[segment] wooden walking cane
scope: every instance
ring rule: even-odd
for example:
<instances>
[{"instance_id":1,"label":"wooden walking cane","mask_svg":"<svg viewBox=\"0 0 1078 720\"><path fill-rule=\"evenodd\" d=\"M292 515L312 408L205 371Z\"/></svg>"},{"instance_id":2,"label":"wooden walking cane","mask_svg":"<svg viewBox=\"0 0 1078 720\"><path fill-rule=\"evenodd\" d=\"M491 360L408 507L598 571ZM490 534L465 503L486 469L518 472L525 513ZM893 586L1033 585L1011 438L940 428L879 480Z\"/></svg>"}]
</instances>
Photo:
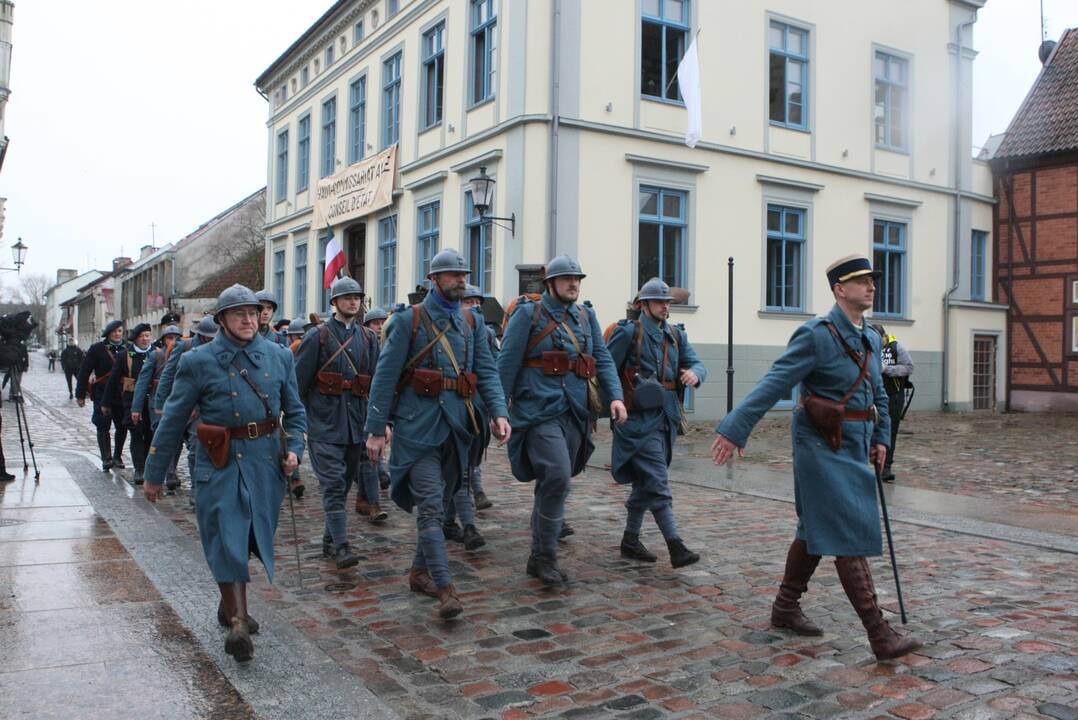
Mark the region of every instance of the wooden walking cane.
<instances>
[{"instance_id":1,"label":"wooden walking cane","mask_svg":"<svg viewBox=\"0 0 1078 720\"><path fill-rule=\"evenodd\" d=\"M884 492L880 464L873 462L884 524L895 582L902 624L907 624L907 618L905 610L896 558Z\"/></svg>"}]
</instances>

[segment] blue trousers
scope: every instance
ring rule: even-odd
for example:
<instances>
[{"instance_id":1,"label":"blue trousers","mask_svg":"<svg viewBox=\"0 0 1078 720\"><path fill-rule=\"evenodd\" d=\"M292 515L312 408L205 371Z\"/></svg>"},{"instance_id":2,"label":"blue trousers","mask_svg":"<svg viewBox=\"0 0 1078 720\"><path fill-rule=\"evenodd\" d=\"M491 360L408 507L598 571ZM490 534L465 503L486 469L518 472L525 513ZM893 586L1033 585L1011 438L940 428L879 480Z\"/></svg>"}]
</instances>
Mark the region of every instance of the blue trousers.
<instances>
[{"instance_id":1,"label":"blue trousers","mask_svg":"<svg viewBox=\"0 0 1078 720\"><path fill-rule=\"evenodd\" d=\"M357 484L357 494L372 504L380 505L380 486L379 481L378 466L367 457L364 457L360 465L360 472Z\"/></svg>"},{"instance_id":2,"label":"blue trousers","mask_svg":"<svg viewBox=\"0 0 1078 720\"><path fill-rule=\"evenodd\" d=\"M480 469L474 467L469 469L469 477L466 482L461 482L455 494L446 496L445 506L444 523L450 525L455 521L458 515L463 526L476 524L475 506L472 492L473 484L472 475Z\"/></svg>"},{"instance_id":3,"label":"blue trousers","mask_svg":"<svg viewBox=\"0 0 1078 720\"><path fill-rule=\"evenodd\" d=\"M308 439L308 456L322 491L323 506L325 517L325 535L331 538L335 550L348 543L347 528L347 493L359 474L359 467L365 448L362 444L334 444Z\"/></svg>"},{"instance_id":4,"label":"blue trousers","mask_svg":"<svg viewBox=\"0 0 1078 720\"><path fill-rule=\"evenodd\" d=\"M440 589L453 583L449 568L444 535L442 525L445 512L444 499L447 493L455 491L459 478L457 451L452 436L441 447L416 461L410 468L408 477L409 489L415 502L415 509L417 529L417 545L412 567L427 570Z\"/></svg>"},{"instance_id":5,"label":"blue trousers","mask_svg":"<svg viewBox=\"0 0 1078 720\"><path fill-rule=\"evenodd\" d=\"M639 535L645 513L651 511L665 539L670 540L678 537L678 532L672 509L672 495L669 487L667 459L668 435L664 428L662 432L656 432L644 439L622 471L622 475L627 474L632 477L632 489L625 504L627 511L626 533Z\"/></svg>"},{"instance_id":6,"label":"blue trousers","mask_svg":"<svg viewBox=\"0 0 1078 720\"><path fill-rule=\"evenodd\" d=\"M572 469L572 458L576 457L584 440L584 436L579 421L568 412L556 418L528 429L524 449L535 473L534 501L531 519L532 539L532 553L554 557L563 523L565 502L569 494Z\"/></svg>"}]
</instances>

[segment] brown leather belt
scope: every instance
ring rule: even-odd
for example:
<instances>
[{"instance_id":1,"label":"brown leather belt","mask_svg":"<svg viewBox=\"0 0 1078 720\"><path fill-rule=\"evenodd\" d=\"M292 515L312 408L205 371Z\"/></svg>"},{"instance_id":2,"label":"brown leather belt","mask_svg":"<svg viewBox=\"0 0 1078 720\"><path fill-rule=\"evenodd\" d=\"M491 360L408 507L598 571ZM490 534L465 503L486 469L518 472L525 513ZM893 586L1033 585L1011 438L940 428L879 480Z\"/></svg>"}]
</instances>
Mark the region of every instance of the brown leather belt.
<instances>
[{"instance_id":1,"label":"brown leather belt","mask_svg":"<svg viewBox=\"0 0 1078 720\"><path fill-rule=\"evenodd\" d=\"M458 391L458 382L456 377L451 377L443 376L442 385L442 390L447 390Z\"/></svg>"},{"instance_id":2,"label":"brown leather belt","mask_svg":"<svg viewBox=\"0 0 1078 720\"><path fill-rule=\"evenodd\" d=\"M526 359L523 363L524 367L540 369L544 368L543 360L540 358L534 358L530 359ZM578 362L579 357L570 360L566 370L565 375L572 374L577 374Z\"/></svg>"},{"instance_id":3,"label":"brown leather belt","mask_svg":"<svg viewBox=\"0 0 1078 720\"><path fill-rule=\"evenodd\" d=\"M272 419L268 419L257 422L251 422L244 425L231 427L228 428L229 436L233 439L253 440L271 433L276 430L278 426L278 422Z\"/></svg>"},{"instance_id":4,"label":"brown leather belt","mask_svg":"<svg viewBox=\"0 0 1078 720\"><path fill-rule=\"evenodd\" d=\"M351 391L353 387L353 381L349 379L342 380L342 391ZM354 393L365 397L367 396L367 391L363 384L359 384L358 388L360 392ZM363 375L359 376L367 379L367 387L369 387L370 376Z\"/></svg>"},{"instance_id":5,"label":"brown leather belt","mask_svg":"<svg viewBox=\"0 0 1078 720\"><path fill-rule=\"evenodd\" d=\"M879 416L876 406L873 405L866 409L853 409L847 408L844 410L843 419L845 421L878 422ZM798 403L803 406L803 401Z\"/></svg>"}]
</instances>

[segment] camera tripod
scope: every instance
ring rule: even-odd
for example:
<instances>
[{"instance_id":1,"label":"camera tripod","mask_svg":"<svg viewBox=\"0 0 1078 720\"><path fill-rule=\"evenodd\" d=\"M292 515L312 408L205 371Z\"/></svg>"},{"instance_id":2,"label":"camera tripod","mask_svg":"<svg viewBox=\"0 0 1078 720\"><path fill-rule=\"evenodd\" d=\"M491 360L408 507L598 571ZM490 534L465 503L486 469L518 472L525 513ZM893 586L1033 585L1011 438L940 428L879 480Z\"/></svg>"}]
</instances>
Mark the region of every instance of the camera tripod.
<instances>
[{"instance_id":1,"label":"camera tripod","mask_svg":"<svg viewBox=\"0 0 1078 720\"><path fill-rule=\"evenodd\" d=\"M40 483L40 471L37 465L34 450L34 444L31 438L28 420L25 413L24 400L21 390L22 369L12 368L10 372L11 394L11 399L15 406L19 437L22 453L24 473L30 469L27 460L27 446L30 452L30 458L34 467L35 484Z\"/></svg>"}]
</instances>

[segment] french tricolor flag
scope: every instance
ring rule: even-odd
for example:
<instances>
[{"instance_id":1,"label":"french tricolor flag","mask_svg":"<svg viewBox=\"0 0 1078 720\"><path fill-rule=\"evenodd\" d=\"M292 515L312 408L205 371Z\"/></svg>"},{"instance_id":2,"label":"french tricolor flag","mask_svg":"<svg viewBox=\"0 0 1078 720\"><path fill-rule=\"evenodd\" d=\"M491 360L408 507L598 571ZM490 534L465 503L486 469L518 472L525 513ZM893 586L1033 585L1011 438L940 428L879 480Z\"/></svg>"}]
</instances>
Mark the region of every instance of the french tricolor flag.
<instances>
[{"instance_id":1,"label":"french tricolor flag","mask_svg":"<svg viewBox=\"0 0 1078 720\"><path fill-rule=\"evenodd\" d=\"M329 241L326 247L325 258L324 289L330 288L339 271L345 267L346 263L346 258L340 242L330 230Z\"/></svg>"}]
</instances>

